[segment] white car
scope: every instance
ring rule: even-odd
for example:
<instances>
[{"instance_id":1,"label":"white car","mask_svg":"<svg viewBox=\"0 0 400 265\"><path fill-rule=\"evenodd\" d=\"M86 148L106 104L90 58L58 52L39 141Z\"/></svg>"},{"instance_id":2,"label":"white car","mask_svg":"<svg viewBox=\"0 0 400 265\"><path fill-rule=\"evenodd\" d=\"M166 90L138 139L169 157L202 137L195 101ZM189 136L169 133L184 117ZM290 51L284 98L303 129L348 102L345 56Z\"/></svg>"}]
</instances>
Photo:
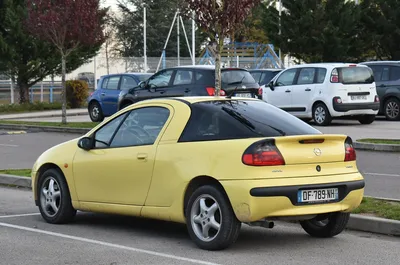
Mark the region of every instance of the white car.
<instances>
[{"instance_id":1,"label":"white car","mask_svg":"<svg viewBox=\"0 0 400 265\"><path fill-rule=\"evenodd\" d=\"M329 125L333 118L348 116L355 118L362 124L369 124L373 122L379 110L380 104L372 71L368 66L357 64L331 63L322 63L318 64L304 64L291 67L284 70L274 77L271 81L262 91L262 99L267 102L282 109L299 118L309 120L313 119L317 125L324 126Z\"/></svg>"}]
</instances>

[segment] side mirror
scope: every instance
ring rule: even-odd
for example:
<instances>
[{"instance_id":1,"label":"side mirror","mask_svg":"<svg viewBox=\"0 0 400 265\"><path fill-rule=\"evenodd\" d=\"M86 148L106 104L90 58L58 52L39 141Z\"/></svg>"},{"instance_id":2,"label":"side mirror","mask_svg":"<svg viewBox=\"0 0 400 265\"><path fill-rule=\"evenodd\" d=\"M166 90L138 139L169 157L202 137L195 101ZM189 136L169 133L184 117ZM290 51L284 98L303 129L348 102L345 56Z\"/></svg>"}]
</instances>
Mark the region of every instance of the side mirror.
<instances>
[{"instance_id":1,"label":"side mirror","mask_svg":"<svg viewBox=\"0 0 400 265\"><path fill-rule=\"evenodd\" d=\"M138 86L143 89L144 88L146 87L146 82L144 81L140 81L142 82L139 82Z\"/></svg>"},{"instance_id":2,"label":"side mirror","mask_svg":"<svg viewBox=\"0 0 400 265\"><path fill-rule=\"evenodd\" d=\"M271 90L274 91L275 87L274 89L274 85L272 81L271 81L268 85Z\"/></svg>"},{"instance_id":3,"label":"side mirror","mask_svg":"<svg viewBox=\"0 0 400 265\"><path fill-rule=\"evenodd\" d=\"M80 139L79 139L78 143L78 147L84 150L88 151L93 148L93 142L92 138L88 137L84 137Z\"/></svg>"}]
</instances>

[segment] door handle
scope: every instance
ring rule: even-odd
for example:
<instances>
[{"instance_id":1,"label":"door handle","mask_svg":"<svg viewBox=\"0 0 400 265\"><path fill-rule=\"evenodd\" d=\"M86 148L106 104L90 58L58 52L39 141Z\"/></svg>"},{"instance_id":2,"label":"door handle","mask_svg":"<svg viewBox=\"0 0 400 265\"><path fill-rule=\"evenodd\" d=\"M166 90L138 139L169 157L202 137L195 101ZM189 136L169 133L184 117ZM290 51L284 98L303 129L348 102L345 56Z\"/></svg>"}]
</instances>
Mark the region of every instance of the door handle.
<instances>
[{"instance_id":1,"label":"door handle","mask_svg":"<svg viewBox=\"0 0 400 265\"><path fill-rule=\"evenodd\" d=\"M305 89L305 91L312 91L310 90L312 89L309 88Z\"/></svg>"},{"instance_id":2,"label":"door handle","mask_svg":"<svg viewBox=\"0 0 400 265\"><path fill-rule=\"evenodd\" d=\"M291 90L287 90L284 92L289 93L291 92Z\"/></svg>"},{"instance_id":3,"label":"door handle","mask_svg":"<svg viewBox=\"0 0 400 265\"><path fill-rule=\"evenodd\" d=\"M101 96L105 96L105 95L104 91L102 94L101 92Z\"/></svg>"},{"instance_id":4,"label":"door handle","mask_svg":"<svg viewBox=\"0 0 400 265\"><path fill-rule=\"evenodd\" d=\"M382 84L378 87L386 87L386 85L384 84Z\"/></svg>"},{"instance_id":5,"label":"door handle","mask_svg":"<svg viewBox=\"0 0 400 265\"><path fill-rule=\"evenodd\" d=\"M191 91L190 89L185 89L185 91L183 92L187 93Z\"/></svg>"},{"instance_id":6,"label":"door handle","mask_svg":"<svg viewBox=\"0 0 400 265\"><path fill-rule=\"evenodd\" d=\"M143 153L139 153L138 155L137 153L137 159L140 160L146 160L147 158L147 154Z\"/></svg>"}]
</instances>

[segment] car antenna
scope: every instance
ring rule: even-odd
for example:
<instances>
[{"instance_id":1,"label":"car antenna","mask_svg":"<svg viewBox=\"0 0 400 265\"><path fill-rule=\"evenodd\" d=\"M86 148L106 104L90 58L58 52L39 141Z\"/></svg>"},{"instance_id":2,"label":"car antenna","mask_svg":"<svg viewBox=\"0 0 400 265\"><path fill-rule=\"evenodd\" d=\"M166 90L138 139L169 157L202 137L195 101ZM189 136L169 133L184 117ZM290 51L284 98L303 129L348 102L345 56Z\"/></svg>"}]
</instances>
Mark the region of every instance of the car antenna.
<instances>
[{"instance_id":1,"label":"car antenna","mask_svg":"<svg viewBox=\"0 0 400 265\"><path fill-rule=\"evenodd\" d=\"M236 82L237 84L236 88L232 91L230 95L229 95L225 97L229 99L232 98L233 94L236 92L239 85L242 84L243 81L245 77L244 75L240 82Z\"/></svg>"}]
</instances>

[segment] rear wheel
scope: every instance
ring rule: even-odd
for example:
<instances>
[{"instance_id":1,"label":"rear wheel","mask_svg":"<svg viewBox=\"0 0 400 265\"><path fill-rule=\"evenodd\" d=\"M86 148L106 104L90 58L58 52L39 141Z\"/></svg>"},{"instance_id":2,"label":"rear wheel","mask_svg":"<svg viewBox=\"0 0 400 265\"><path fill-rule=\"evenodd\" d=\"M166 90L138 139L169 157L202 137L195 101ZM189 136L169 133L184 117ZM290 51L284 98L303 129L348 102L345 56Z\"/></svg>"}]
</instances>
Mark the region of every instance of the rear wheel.
<instances>
[{"instance_id":1,"label":"rear wheel","mask_svg":"<svg viewBox=\"0 0 400 265\"><path fill-rule=\"evenodd\" d=\"M38 184L38 189L39 209L42 216L48 223L57 224L70 222L74 218L76 214L76 210L73 208L69 191L68 187L63 175L58 170L54 169L48 169L41 175Z\"/></svg>"},{"instance_id":2,"label":"rear wheel","mask_svg":"<svg viewBox=\"0 0 400 265\"><path fill-rule=\"evenodd\" d=\"M237 240L241 226L241 222L237 219L229 202L225 195L217 188L211 185L207 185L201 187L194 191L189 200L186 209L186 222L191 239L195 242L196 245L202 249L211 250L219 250L227 248Z\"/></svg>"},{"instance_id":3,"label":"rear wheel","mask_svg":"<svg viewBox=\"0 0 400 265\"><path fill-rule=\"evenodd\" d=\"M90 103L89 108L89 113L90 117L93 122L100 122L104 120L104 116L100 105L98 102L94 101L95 102Z\"/></svg>"},{"instance_id":4,"label":"rear wheel","mask_svg":"<svg viewBox=\"0 0 400 265\"><path fill-rule=\"evenodd\" d=\"M359 116L358 121L362 124L370 124L374 122L376 115L364 115L360 117Z\"/></svg>"},{"instance_id":5,"label":"rear wheel","mask_svg":"<svg viewBox=\"0 0 400 265\"><path fill-rule=\"evenodd\" d=\"M320 126L326 126L330 124L332 120L332 118L330 114L328 109L325 104L321 103L318 103L314 106L313 111L313 119L316 124Z\"/></svg>"},{"instance_id":6,"label":"rear wheel","mask_svg":"<svg viewBox=\"0 0 400 265\"><path fill-rule=\"evenodd\" d=\"M389 98L389 99L385 101L384 109L384 113L386 117L387 120L394 121L400 120L400 102L398 99L394 98Z\"/></svg>"},{"instance_id":7,"label":"rear wheel","mask_svg":"<svg viewBox=\"0 0 400 265\"><path fill-rule=\"evenodd\" d=\"M324 238L331 237L335 236L341 233L345 228L348 222L350 217L350 213L337 212L335 213L331 213L327 215L318 216L310 220L300 221L302 228L310 235L314 237Z\"/></svg>"}]
</instances>

